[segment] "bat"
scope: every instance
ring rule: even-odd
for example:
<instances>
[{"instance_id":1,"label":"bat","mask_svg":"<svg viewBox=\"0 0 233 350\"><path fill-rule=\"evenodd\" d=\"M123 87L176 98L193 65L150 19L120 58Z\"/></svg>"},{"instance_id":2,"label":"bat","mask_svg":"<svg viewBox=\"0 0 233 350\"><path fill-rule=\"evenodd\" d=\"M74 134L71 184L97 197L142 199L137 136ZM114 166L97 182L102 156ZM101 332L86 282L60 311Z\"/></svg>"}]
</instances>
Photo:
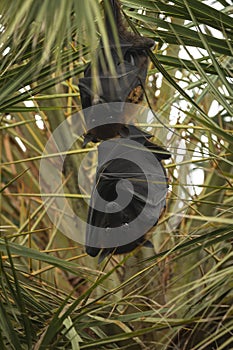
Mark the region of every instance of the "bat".
<instances>
[{"instance_id":1,"label":"bat","mask_svg":"<svg viewBox=\"0 0 233 350\"><path fill-rule=\"evenodd\" d=\"M134 125L130 126L131 138L115 138L100 144L98 148L98 164L95 184L92 191L88 215L85 246L87 254L94 257L99 254L99 263L109 254L121 254L130 252L140 245L153 246L151 242L146 239L146 232L157 224L158 220L166 205L166 197L168 184L165 170L160 160L168 159L170 155L166 150L148 140L151 135L147 136L138 129ZM141 167L136 163L141 163ZM149 177L149 184L147 176Z\"/></svg>"},{"instance_id":2,"label":"bat","mask_svg":"<svg viewBox=\"0 0 233 350\"><path fill-rule=\"evenodd\" d=\"M117 102L129 102L138 103L142 100L143 92L143 86L146 80L148 64L148 55L147 50L154 46L154 40L129 32L123 23L118 0L108 0L104 2L105 8L105 23L109 44L113 66L114 69L111 68L111 63L105 53L102 39L97 52L97 77L90 63L84 72L84 77L79 80L80 95L83 109L102 103ZM117 114L115 123L109 123L106 117L104 125L98 126L92 125L94 110L89 113L84 114L87 127L84 144L85 146L89 141L96 142L116 137L125 130L121 126L128 123L121 111ZM115 40L114 29L106 4L107 1L110 6L110 10L115 23L115 27L118 31L118 41Z\"/></svg>"}]
</instances>

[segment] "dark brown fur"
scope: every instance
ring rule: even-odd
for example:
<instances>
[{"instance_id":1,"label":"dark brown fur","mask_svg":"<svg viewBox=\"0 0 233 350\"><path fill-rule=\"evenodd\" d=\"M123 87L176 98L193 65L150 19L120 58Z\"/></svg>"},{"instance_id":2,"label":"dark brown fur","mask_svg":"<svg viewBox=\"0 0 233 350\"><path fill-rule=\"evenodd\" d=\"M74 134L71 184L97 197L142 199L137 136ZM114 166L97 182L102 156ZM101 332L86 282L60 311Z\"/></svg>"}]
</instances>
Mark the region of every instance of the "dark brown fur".
<instances>
[{"instance_id":1,"label":"dark brown fur","mask_svg":"<svg viewBox=\"0 0 233 350\"><path fill-rule=\"evenodd\" d=\"M116 23L116 28L117 28L120 39L122 39L133 44L131 45L136 48L136 47L147 48L151 48L154 44L154 40L149 38L143 37L135 33L129 31L125 24L124 25L123 17L121 13L121 8L120 1L118 0L111 0L111 4L113 8L113 13ZM109 21L106 21L107 26L109 25Z\"/></svg>"}]
</instances>

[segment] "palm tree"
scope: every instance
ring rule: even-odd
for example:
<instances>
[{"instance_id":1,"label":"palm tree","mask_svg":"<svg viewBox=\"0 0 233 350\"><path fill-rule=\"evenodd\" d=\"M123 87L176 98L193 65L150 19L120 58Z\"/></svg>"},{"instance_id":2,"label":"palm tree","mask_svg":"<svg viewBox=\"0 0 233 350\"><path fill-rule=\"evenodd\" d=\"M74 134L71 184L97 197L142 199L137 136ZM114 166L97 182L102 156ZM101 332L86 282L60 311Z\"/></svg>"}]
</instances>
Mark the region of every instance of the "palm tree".
<instances>
[{"instance_id":1,"label":"palm tree","mask_svg":"<svg viewBox=\"0 0 233 350\"><path fill-rule=\"evenodd\" d=\"M54 211L55 196L49 193L49 183L42 188L47 191L41 201L40 164L46 142L62 122L81 110L78 82L89 60L94 61L99 36L106 38L103 22L102 3L96 0L43 0L8 1L2 0L0 6L1 59L0 63L1 163L1 210L0 345L1 349L183 349L232 349L232 242L233 232L232 209L233 205L232 186L233 153L232 140L232 70L233 35L232 4L229 0L193 1L177 0L171 2L148 0L121 0L127 25L144 35L154 39L156 44L151 56L144 104L152 111L146 119L138 121L139 125L153 133L155 141L169 148L173 158L165 164L170 182L166 211L156 228L151 232L155 250L140 248L127 255L114 257L98 265L96 260L86 255L78 237L82 236L82 227L75 227L70 238L61 232L59 224L66 210ZM96 146L81 149L82 139L80 135L67 153L63 182L65 195L74 210L85 220L87 213L87 202L96 164ZM78 131L86 130L83 120L78 113ZM48 207L55 215L52 223L48 215ZM82 181L82 191L77 190L77 180ZM80 164L84 170L77 175Z\"/></svg>"}]
</instances>

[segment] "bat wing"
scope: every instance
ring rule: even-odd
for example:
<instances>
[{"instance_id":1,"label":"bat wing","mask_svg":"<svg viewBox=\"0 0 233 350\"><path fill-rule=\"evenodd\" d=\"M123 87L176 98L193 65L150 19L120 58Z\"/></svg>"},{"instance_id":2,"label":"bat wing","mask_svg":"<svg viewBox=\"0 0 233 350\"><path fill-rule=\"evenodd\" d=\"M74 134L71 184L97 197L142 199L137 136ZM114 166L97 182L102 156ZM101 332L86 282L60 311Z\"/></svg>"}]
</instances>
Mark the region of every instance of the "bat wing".
<instances>
[{"instance_id":1,"label":"bat wing","mask_svg":"<svg viewBox=\"0 0 233 350\"><path fill-rule=\"evenodd\" d=\"M91 201L91 205L89 209L88 221L89 225L86 234L86 251L89 255L94 256L98 254L101 249L101 256L111 253L118 254L129 252L144 242L144 238L145 232L141 232L145 226L149 229L156 224L165 206L165 201L167 190L167 180L164 174L165 171L160 161L155 157L148 156L151 153L139 149L137 152L128 146L126 140L122 139L115 139L104 143L99 146L98 168L96 178L96 184L92 192ZM143 160L143 169L136 165L140 156ZM115 207L115 212L107 212L110 207ZM100 204L100 197L104 199L103 204ZM122 199L127 202L126 206L122 204ZM124 159L125 153L128 153L128 159ZM94 209L97 204L98 209ZM134 225L135 219L138 220Z\"/></svg>"}]
</instances>

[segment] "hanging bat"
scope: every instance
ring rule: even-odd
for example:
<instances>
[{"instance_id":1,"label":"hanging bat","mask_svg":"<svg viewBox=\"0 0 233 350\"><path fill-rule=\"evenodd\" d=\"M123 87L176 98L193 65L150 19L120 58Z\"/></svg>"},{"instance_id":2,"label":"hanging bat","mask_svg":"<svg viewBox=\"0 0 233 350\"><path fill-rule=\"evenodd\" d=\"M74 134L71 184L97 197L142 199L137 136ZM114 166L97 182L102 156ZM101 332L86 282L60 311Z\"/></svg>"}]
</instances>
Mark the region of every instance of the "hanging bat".
<instances>
[{"instance_id":1,"label":"hanging bat","mask_svg":"<svg viewBox=\"0 0 233 350\"><path fill-rule=\"evenodd\" d=\"M105 23L112 60L111 63L106 55L102 39L97 54L97 77L95 74L90 63L84 73L84 78L79 80L80 95L83 109L102 103L117 102L128 102L137 103L142 100L143 92L143 87L147 76L148 60L148 55L147 50L154 46L154 41L136 34L130 33L124 25L122 19L118 0L104 0L105 16ZM122 125L127 124L127 121L121 111L118 111L118 115L116 119L116 123L108 123L107 118L104 125L93 127L92 123L94 110L84 116L88 130L86 135L85 144L90 141L95 142L112 138L122 133ZM114 27L118 30L118 42L115 38ZM110 9L114 21L114 25L110 19L109 11Z\"/></svg>"},{"instance_id":2,"label":"hanging bat","mask_svg":"<svg viewBox=\"0 0 233 350\"><path fill-rule=\"evenodd\" d=\"M153 246L151 242L146 239L146 232L157 224L159 218L166 205L165 199L167 192L167 178L161 160L170 158L170 154L161 147L154 144L148 140L149 139L133 128L135 133L134 136L133 148L131 139L118 138L110 140L100 144L98 148L98 165L96 177L96 182L92 192L88 215L86 235L86 252L91 256L97 256L100 252L99 263L109 254L121 254L130 252L140 245ZM137 165L141 162L141 166Z\"/></svg>"}]
</instances>

